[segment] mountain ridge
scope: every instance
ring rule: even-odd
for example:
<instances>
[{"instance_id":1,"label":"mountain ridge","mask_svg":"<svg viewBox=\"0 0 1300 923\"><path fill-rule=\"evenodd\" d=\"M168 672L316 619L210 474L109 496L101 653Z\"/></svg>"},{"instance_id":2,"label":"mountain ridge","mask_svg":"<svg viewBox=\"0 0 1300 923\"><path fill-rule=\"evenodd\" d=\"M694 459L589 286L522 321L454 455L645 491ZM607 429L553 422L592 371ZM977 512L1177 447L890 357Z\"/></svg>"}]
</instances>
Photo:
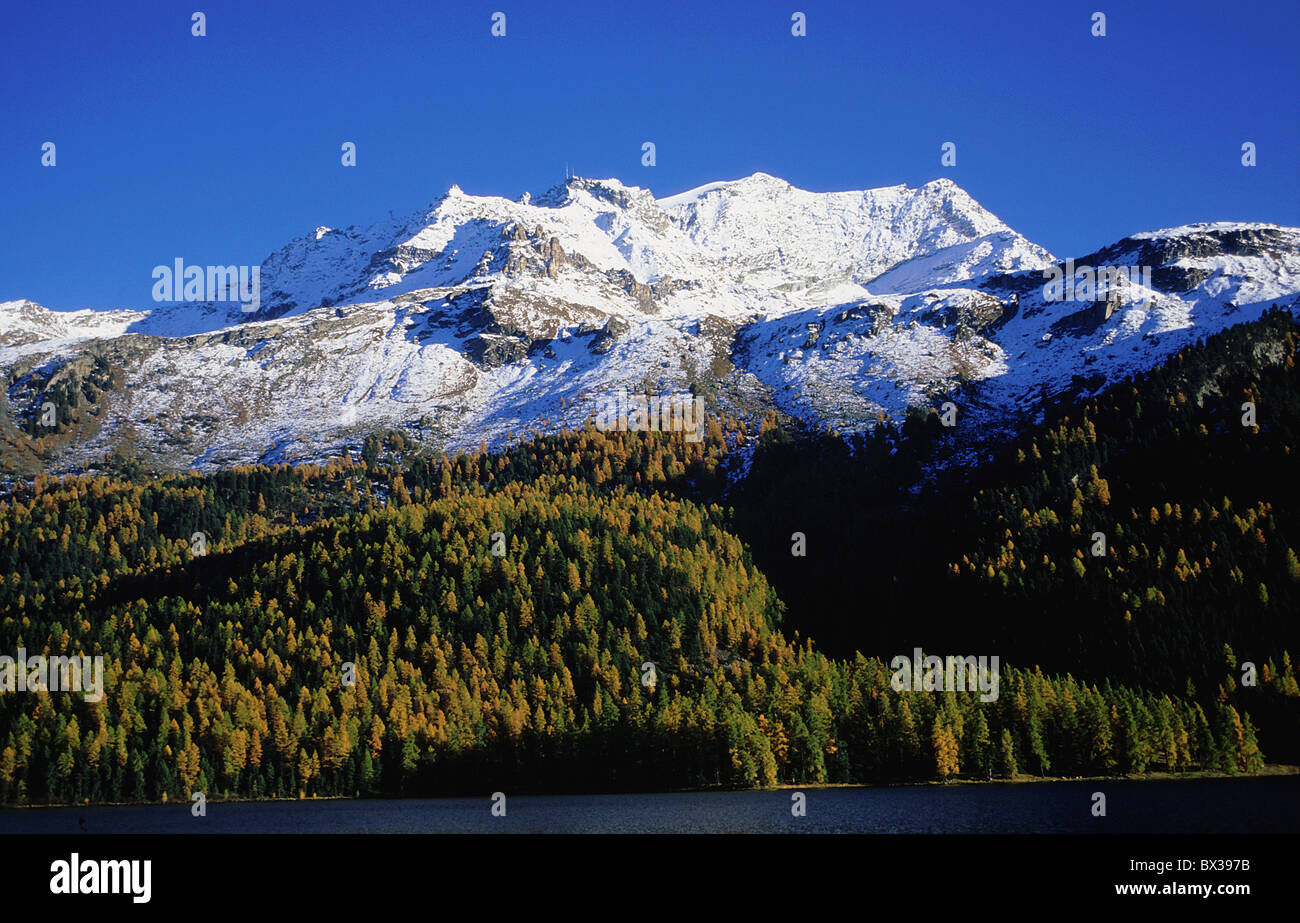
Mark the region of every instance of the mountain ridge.
<instances>
[{"instance_id":1,"label":"mountain ridge","mask_svg":"<svg viewBox=\"0 0 1300 923\"><path fill-rule=\"evenodd\" d=\"M854 430L959 396L969 421L992 432L1032 413L1042 400L1085 381L1097 386L1154 364L1179 346L1300 296L1300 229L1254 222L1213 222L1135 233L1070 264L1014 231L949 179L847 192L810 193L766 173L655 198L648 190L612 179L569 178L534 199L468 195L455 184L426 207L361 228L318 228L275 251L261 264L261 309L245 314L234 302L184 303L145 310L56 312L27 301L0 302L0 367L7 368L8 439L44 436L41 467L67 471L124 444L168 469L320 457L355 443L364 429L402 429L416 441L447 450L507 441L529 430L583 426L596 396L615 390L700 393L713 413L751 417L775 409L814 427ZM105 356L122 382L45 433L31 423L65 366L90 354ZM1086 272L1087 261L1151 271L1076 302L1053 301L1044 294L1044 276L1055 268Z\"/></svg>"}]
</instances>

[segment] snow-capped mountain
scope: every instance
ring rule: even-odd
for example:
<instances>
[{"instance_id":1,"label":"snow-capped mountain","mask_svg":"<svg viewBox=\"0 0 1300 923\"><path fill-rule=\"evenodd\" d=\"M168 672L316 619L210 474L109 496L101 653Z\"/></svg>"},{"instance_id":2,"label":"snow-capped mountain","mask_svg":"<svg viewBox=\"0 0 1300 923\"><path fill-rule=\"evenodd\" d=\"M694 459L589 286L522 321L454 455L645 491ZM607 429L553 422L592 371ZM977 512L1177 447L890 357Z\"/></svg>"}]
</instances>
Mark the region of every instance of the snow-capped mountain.
<instances>
[{"instance_id":1,"label":"snow-capped mountain","mask_svg":"<svg viewBox=\"0 0 1300 923\"><path fill-rule=\"evenodd\" d=\"M570 179L534 199L471 196L455 186L426 209L364 228L318 229L270 255L262 265L260 310L246 315L232 302L142 307L134 311L53 311L27 301L0 302L0 366L8 372L0 452L16 453L47 397L81 388L84 397L42 444L47 467L66 470L125 444L154 465L174 468L326 456L366 432L391 428L446 449L500 442L530 430L581 426L599 397L621 388L640 394L696 390L714 413L754 414L772 406L814 424L853 430L960 391L977 422L1004 423L1081 380L1091 387L1157 363L1188 341L1253 317L1273 303L1294 304L1300 291L1300 229L1260 224L1201 224L1136 235L1068 264L1022 237L948 180L854 192L811 193L762 173L664 198L614 180ZM1125 267L1123 278L1092 284L1090 270ZM1043 280L1055 272L1069 301L1050 298ZM93 369L99 385L82 387Z\"/></svg>"}]
</instances>

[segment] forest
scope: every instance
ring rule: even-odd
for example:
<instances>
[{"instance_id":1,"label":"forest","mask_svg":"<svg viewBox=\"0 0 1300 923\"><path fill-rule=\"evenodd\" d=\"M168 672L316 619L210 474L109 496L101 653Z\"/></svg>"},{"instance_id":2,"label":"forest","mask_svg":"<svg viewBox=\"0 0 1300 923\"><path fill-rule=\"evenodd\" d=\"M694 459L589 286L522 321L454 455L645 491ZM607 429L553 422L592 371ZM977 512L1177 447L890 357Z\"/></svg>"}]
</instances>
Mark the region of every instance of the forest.
<instances>
[{"instance_id":1,"label":"forest","mask_svg":"<svg viewBox=\"0 0 1300 923\"><path fill-rule=\"evenodd\" d=\"M38 476L0 501L0 654L102 655L107 695L95 703L75 693L0 693L0 802L31 803L245 797L633 790L1209 771L1246 774L1298 756L1300 695L1292 663L1300 589L1293 454L1300 415L1293 317L1279 310L1181 351L1162 367L1090 396L1081 391L1011 440L942 425L923 407L861 435L803 432L772 415L753 431L739 420L711 418L701 443L668 433L570 432L450 457L408 451L401 434L375 435L356 453L319 464L238 467L212 474L157 476L122 468L54 479ZM894 691L890 658L914 649L1001 655L1000 696L984 703L976 693ZM791 554L794 532L806 538L805 554Z\"/></svg>"}]
</instances>

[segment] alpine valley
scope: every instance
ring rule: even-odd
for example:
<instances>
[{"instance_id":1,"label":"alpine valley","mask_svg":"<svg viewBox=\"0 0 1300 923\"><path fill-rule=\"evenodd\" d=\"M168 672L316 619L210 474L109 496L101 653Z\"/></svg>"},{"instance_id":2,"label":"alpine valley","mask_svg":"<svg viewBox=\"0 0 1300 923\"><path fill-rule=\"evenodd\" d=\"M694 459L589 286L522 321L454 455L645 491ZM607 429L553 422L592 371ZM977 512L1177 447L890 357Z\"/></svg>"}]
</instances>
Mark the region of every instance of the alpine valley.
<instances>
[{"instance_id":1,"label":"alpine valley","mask_svg":"<svg viewBox=\"0 0 1300 923\"><path fill-rule=\"evenodd\" d=\"M6 375L0 418L0 475L74 472L118 451L157 471L212 470L236 464L327 459L377 431L402 431L410 443L448 451L517 442L530 434L582 428L603 395L695 392L713 415L755 420L772 412L816 430L859 431L950 400L985 439L1024 428L1058 397L1095 395L1109 383L1156 366L1200 338L1300 302L1300 229L1259 223L1206 223L1133 234L1096 253L1063 260L1018 234L949 180L852 192L812 193L759 173L664 198L618 181L573 178L535 198L478 197L453 187L427 208L363 228L319 228L267 257L260 267L261 307L247 314L236 301L154 305L145 268L139 310L61 310L22 300L0 302L0 367ZM1059 288L1073 300L1046 299L1045 280L1073 272ZM1093 270L1120 269L1112 284L1093 284ZM57 404L57 426L39 425L50 402Z\"/></svg>"}]
</instances>

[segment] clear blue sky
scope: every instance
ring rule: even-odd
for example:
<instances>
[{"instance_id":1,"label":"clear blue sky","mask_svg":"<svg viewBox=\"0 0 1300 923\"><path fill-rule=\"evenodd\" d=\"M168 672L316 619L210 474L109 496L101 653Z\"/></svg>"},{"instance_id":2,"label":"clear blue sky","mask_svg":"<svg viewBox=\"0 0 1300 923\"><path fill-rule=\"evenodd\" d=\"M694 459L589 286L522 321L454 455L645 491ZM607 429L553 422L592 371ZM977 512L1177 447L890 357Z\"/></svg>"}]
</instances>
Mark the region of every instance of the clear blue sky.
<instances>
[{"instance_id":1,"label":"clear blue sky","mask_svg":"<svg viewBox=\"0 0 1300 923\"><path fill-rule=\"evenodd\" d=\"M566 161L580 176L614 176L664 195L762 170L812 190L855 189L951 177L1010 225L1061 256L1082 255L1131 232L1203 220L1260 220L1300 226L1300 2L947 2L614 2L489 0L485 3L387 2L62 2L4 4L0 37L0 300L27 297L55 308L149 306L153 267L179 257L193 263L260 263L268 253L319 225L364 224L426 205L453 183L477 194L539 193L562 179ZM1090 36L1091 12L1107 12L1107 38ZM940 144L958 143L957 167L940 167ZM358 167L340 166L340 144L358 144ZM1258 145L1258 167L1240 166L1242 141ZM793 10L807 13L807 38L789 34ZM190 36L193 10L207 14L207 38ZM507 37L489 36L495 10L507 13ZM39 165L44 141L57 143L57 167ZM642 167L640 145L656 142L658 165Z\"/></svg>"}]
</instances>

